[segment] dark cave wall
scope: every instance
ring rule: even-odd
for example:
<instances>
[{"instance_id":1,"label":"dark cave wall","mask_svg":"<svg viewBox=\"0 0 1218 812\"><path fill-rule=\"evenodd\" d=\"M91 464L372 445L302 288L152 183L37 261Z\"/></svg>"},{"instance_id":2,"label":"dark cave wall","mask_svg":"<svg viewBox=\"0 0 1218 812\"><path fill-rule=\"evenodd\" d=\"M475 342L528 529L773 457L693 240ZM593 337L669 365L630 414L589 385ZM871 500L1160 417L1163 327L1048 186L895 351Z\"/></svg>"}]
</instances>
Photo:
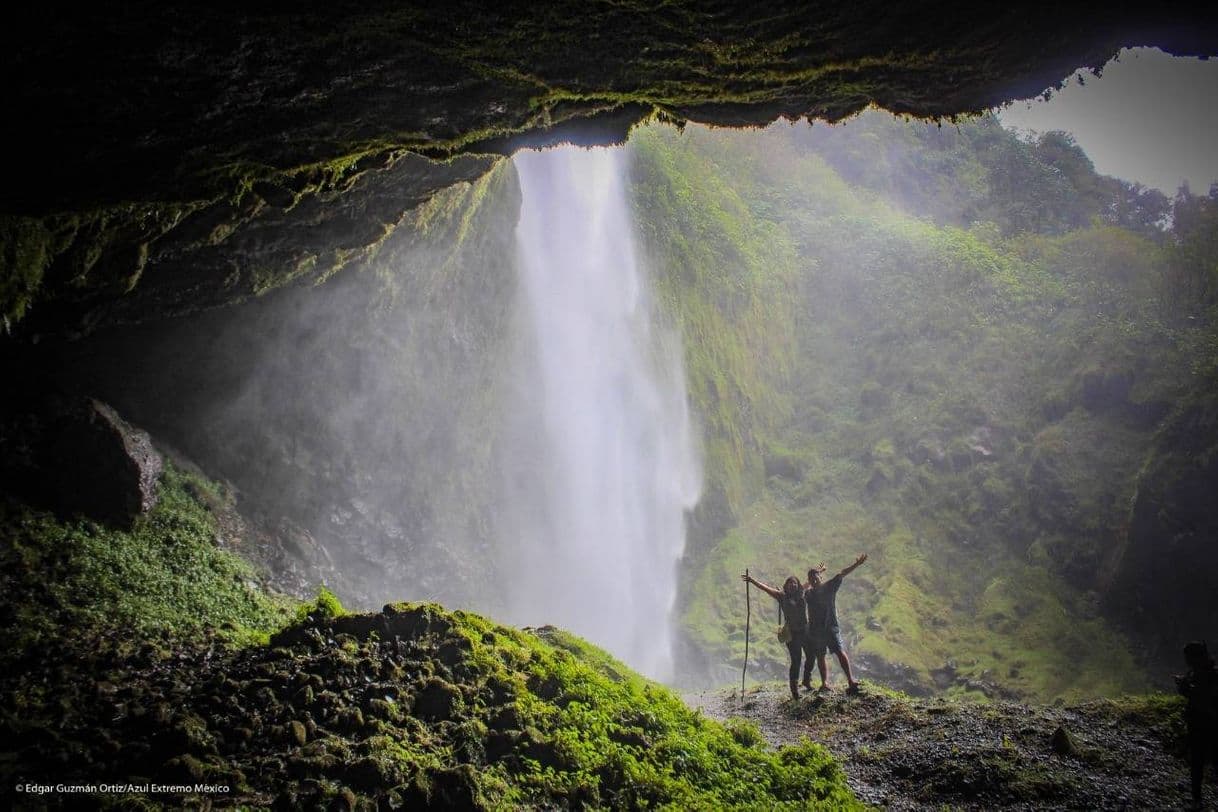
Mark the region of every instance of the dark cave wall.
<instances>
[{"instance_id":1,"label":"dark cave wall","mask_svg":"<svg viewBox=\"0 0 1218 812\"><path fill-rule=\"evenodd\" d=\"M1183 660L1175 640L1198 639L1218 642L1218 592L1215 588L1218 565L1218 382L1212 382L1178 406L1159 432L1154 447L1141 472L1128 517L1124 541L1116 557L1105 599L1108 609L1135 631L1154 659L1166 667L1181 669Z\"/></svg>"},{"instance_id":2,"label":"dark cave wall","mask_svg":"<svg viewBox=\"0 0 1218 812\"><path fill-rule=\"evenodd\" d=\"M1075 4L1041 5L725 3L677 3L653 9L578 4L321 5L198 8L145 2L66 13L52 3L21 9L3 34L14 161L0 201L0 352L12 360L18 387L33 367L56 369L63 384L105 396L133 421L180 446L217 474L230 478L272 523L291 506L308 505L302 530L347 553L335 564L355 581L412 586L445 602L482 576L475 564L489 534L478 505L462 505L459 528L422 506L452 503L488 471L465 471L465 483L433 477L430 460L450 452L461 430L474 426L473 443L490 435L470 415L452 415L447 405L474 407L489 378L464 382L419 372L395 382L343 359L354 325L370 320L386 339L372 354L384 362L399 350L418 352L422 336L452 336L435 364L481 352L491 374L510 291L504 275L462 276L435 253L393 284L366 284L418 243L410 234L421 206L442 206L452 185L484 179L499 155L520 145L570 138L593 144L617 141L648 115L744 127L787 115L839 119L871 103L915 115L948 116L1041 92L1081 65L1100 65L1123 45L1156 44L1178 53L1218 54L1217 12L1170 4L1143 11ZM1128 619L1148 635L1182 613L1216 616L1193 578L1214 568L1182 569L1171 550L1211 562L1213 522L1200 495L1212 492L1213 472L1181 453L1189 441L1166 441L1164 455L1147 466L1108 600L1118 607L1146 603L1146 612ZM383 444L356 444L349 458L327 452L346 438L316 418L340 407L322 383L336 378L355 390L404 404L414 429ZM391 544L437 566L423 574L381 554ZM503 257L510 235L502 223L475 253ZM709 504L694 518L707 534L718 534L728 519ZM348 298L349 312L332 321L324 298L333 290ZM289 381L301 358L316 363L312 382ZM436 285L451 295L447 309L434 311ZM384 515L404 505L405 524L394 528ZM258 421L243 419L243 407L262 409Z\"/></svg>"}]
</instances>

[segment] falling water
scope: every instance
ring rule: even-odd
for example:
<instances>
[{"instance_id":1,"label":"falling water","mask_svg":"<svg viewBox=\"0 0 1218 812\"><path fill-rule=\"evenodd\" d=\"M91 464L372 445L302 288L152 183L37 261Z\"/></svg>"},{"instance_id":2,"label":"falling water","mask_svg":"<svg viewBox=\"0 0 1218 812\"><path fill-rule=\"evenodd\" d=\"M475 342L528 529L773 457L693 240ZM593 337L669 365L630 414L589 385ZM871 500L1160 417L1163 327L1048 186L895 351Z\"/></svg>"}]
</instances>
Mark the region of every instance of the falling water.
<instances>
[{"instance_id":1,"label":"falling water","mask_svg":"<svg viewBox=\"0 0 1218 812\"><path fill-rule=\"evenodd\" d=\"M516 381L518 402L508 464L508 540L511 614L521 623L554 623L601 645L638 670L657 679L670 678L672 668L671 616L676 595L676 565L684 547L685 513L696 502L700 489L700 467L687 402L679 344L673 332L659 328L636 251L623 185L624 157L621 150L569 148L519 153L515 159L523 197L517 233L520 264L521 349Z\"/></svg>"}]
</instances>

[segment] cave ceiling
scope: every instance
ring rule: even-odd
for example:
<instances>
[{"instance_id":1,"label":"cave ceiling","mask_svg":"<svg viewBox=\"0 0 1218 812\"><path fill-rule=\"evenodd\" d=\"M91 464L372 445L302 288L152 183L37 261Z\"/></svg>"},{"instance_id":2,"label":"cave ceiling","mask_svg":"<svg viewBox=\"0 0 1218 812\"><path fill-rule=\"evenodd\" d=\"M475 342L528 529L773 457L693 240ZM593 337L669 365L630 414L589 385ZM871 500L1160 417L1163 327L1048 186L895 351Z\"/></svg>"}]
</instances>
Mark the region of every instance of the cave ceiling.
<instances>
[{"instance_id":1,"label":"cave ceiling","mask_svg":"<svg viewBox=\"0 0 1218 812\"><path fill-rule=\"evenodd\" d=\"M1102 65L1124 46L1158 46L1178 55L1218 55L1218 11L1185 4L968 4L945 2L619 2L185 4L138 2L77 7L42 2L11 13L4 37L10 163L0 219L0 309L10 341L83 334L102 326L165 317L238 301L287 284L309 284L369 260L405 213L448 185L477 177L513 149L567 140L587 144L620 142L635 123L651 118L726 126L764 125L780 117L835 121L873 104L901 114L940 118L978 111L1054 87L1078 67Z\"/></svg>"}]
</instances>

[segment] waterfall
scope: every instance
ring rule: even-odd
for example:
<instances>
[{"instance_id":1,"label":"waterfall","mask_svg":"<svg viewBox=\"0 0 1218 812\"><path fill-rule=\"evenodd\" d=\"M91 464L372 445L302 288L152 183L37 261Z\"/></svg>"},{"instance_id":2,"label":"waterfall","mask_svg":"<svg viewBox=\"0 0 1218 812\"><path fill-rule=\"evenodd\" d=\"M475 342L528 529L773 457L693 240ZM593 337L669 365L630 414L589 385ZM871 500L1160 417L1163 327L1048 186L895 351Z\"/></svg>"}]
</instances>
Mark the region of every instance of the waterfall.
<instances>
[{"instance_id":1,"label":"waterfall","mask_svg":"<svg viewBox=\"0 0 1218 812\"><path fill-rule=\"evenodd\" d=\"M696 503L701 486L698 450L687 402L679 341L673 331L661 328L636 251L624 186L624 150L567 148L520 152L514 159L523 195L518 231L520 280L517 310L520 349L514 374L515 406L508 442L503 573L508 580L509 615L517 622L560 625L601 646L647 676L662 680L672 677L671 616L676 595L677 563L684 548L685 512Z\"/></svg>"}]
</instances>

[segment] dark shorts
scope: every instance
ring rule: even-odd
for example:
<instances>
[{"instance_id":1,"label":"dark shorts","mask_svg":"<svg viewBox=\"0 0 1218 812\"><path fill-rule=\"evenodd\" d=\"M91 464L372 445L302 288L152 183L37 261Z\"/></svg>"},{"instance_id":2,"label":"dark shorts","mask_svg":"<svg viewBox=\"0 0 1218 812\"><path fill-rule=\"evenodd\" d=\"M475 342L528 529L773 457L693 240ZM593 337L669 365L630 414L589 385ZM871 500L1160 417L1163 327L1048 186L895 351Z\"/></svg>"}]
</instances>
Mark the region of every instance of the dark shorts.
<instances>
[{"instance_id":1,"label":"dark shorts","mask_svg":"<svg viewBox=\"0 0 1218 812\"><path fill-rule=\"evenodd\" d=\"M834 654L842 653L844 648L838 627L833 628L814 631L810 631L808 635L809 646L812 656L819 656L827 652Z\"/></svg>"}]
</instances>

